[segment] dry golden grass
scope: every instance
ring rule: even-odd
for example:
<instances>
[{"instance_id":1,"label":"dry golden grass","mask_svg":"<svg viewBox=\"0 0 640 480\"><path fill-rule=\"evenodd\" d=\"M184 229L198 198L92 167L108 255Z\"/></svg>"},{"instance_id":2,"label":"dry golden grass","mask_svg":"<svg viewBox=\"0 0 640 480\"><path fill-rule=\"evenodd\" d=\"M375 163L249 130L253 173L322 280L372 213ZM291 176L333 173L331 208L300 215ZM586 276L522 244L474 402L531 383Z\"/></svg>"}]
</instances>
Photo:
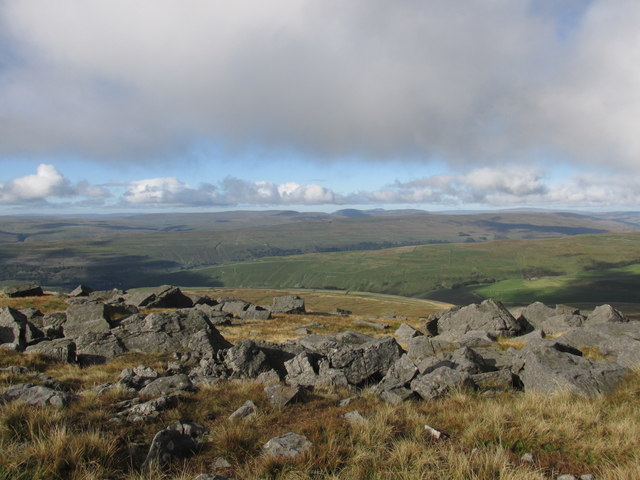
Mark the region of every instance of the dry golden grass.
<instances>
[{"instance_id":1,"label":"dry golden grass","mask_svg":"<svg viewBox=\"0 0 640 480\"><path fill-rule=\"evenodd\" d=\"M27 479L46 478L147 480L154 478L190 480L200 473L211 471L213 459L222 455L232 466L222 472L240 479L421 479L503 479L516 480L553 478L560 473L592 473L607 480L638 478L640 426L640 372L635 372L613 396L588 399L566 395L544 396L513 392L489 395L457 390L447 398L426 402L411 402L396 406L385 404L365 390L348 407L338 407L338 400L354 393L324 389L308 393L306 402L279 409L269 406L261 384L249 381L220 382L189 395L178 406L147 422L116 425L106 422L113 414L110 404L122 399L117 392L104 396L86 395L66 409L38 408L11 403L0 407L0 446L6 454L0 460L0 479ZM125 445L134 441L148 444L155 433L176 420L196 421L209 429L201 450L185 462L178 462L163 471L141 472L133 467ZM162 357L129 356L103 366L84 369L54 364L41 369L64 379L76 391L103 380L115 381L122 368L142 363L161 366ZM292 431L306 436L315 444L311 451L293 459L273 459L261 456L261 447L269 438ZM250 398L258 405L259 414L247 420L229 420L228 415ZM43 366L26 355L1 352L2 363L19 363ZM436 441L423 431L427 424L449 433L449 440ZM359 410L367 419L361 423L350 424L340 416L350 410ZM534 463L521 462L521 455L528 452L534 455ZM15 375L8 383L25 381Z\"/></svg>"},{"instance_id":2,"label":"dry golden grass","mask_svg":"<svg viewBox=\"0 0 640 480\"><path fill-rule=\"evenodd\" d=\"M65 299L49 292L45 292L45 295L39 296L16 298L9 298L2 292L0 292L0 308L9 307L16 309L35 308L46 314L49 313L65 311L69 305L65 303Z\"/></svg>"}]
</instances>

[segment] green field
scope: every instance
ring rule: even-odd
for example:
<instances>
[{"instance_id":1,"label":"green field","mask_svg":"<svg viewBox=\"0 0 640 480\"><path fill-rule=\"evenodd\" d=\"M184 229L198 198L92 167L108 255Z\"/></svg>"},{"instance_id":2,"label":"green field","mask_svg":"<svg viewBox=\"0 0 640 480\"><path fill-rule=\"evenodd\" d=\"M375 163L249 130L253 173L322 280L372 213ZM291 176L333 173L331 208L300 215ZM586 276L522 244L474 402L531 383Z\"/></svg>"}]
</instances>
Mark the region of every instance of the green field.
<instances>
[{"instance_id":1,"label":"green field","mask_svg":"<svg viewBox=\"0 0 640 480\"><path fill-rule=\"evenodd\" d=\"M640 234L615 234L611 235L586 235L560 239L499 241L474 244L429 245L389 249L372 252L344 252L257 259L245 262L193 270L192 275L201 277L203 284L210 282L231 287L316 288L367 291L434 299L455 303L462 303L488 297L495 297L510 303L525 303L539 299L550 303L603 301L637 303L640 284Z\"/></svg>"}]
</instances>

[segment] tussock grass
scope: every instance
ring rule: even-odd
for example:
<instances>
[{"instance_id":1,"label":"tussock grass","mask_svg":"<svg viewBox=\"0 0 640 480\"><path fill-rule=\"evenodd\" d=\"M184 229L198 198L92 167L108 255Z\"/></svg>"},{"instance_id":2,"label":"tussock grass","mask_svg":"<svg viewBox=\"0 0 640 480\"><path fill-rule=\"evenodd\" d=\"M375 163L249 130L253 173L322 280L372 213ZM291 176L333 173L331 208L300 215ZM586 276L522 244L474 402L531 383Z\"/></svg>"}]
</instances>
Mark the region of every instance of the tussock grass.
<instances>
[{"instance_id":1,"label":"tussock grass","mask_svg":"<svg viewBox=\"0 0 640 480\"><path fill-rule=\"evenodd\" d=\"M305 402L282 408L270 407L261 384L250 381L224 381L187 395L179 405L146 422L113 424L107 421L114 415L110 405L122 399L117 392L102 396L89 393L66 409L8 404L0 406L0 448L7 453L0 458L0 478L96 479L101 478L135 480L166 479L190 480L200 473L211 472L215 457L225 457L232 467L218 471L240 479L339 479L343 480L396 478L408 480L476 479L543 480L563 472L592 473L598 478L616 480L638 478L640 425L640 371L636 371L613 395L588 399L566 395L544 396L514 392L485 395L460 389L443 399L426 402L410 402L397 406L385 404L365 389L347 407L340 407L337 401L356 392L326 388L307 393ZM128 453L128 443L148 445L156 432L177 420L199 422L209 430L195 456L158 471L141 472ZM261 455L261 447L269 438L289 432L301 433L314 443L312 450L293 459L272 459ZM161 361L157 358L125 358L103 366L109 380L114 382L121 367ZM227 417L249 398L255 402L260 412L252 418L231 420ZM81 376L95 377L94 368L69 370L53 364L50 371L78 376L77 385L91 384ZM447 432L451 438L437 441L424 431L425 424ZM363 422L349 423L341 415L356 409L366 418ZM533 453L533 464L519 460L523 453Z\"/></svg>"}]
</instances>

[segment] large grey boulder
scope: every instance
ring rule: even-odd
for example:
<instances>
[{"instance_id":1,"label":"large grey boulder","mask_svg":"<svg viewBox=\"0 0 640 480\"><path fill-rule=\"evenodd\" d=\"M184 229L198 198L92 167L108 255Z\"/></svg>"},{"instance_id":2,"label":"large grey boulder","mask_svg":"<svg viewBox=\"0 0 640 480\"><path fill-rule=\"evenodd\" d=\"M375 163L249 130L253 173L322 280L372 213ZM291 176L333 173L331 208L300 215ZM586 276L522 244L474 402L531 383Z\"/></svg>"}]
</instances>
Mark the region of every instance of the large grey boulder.
<instances>
[{"instance_id":1,"label":"large grey boulder","mask_svg":"<svg viewBox=\"0 0 640 480\"><path fill-rule=\"evenodd\" d=\"M239 317L243 320L269 320L271 317L271 311L268 309L258 305L251 304L248 308L243 311Z\"/></svg>"},{"instance_id":2,"label":"large grey boulder","mask_svg":"<svg viewBox=\"0 0 640 480\"><path fill-rule=\"evenodd\" d=\"M262 448L264 454L273 457L286 457L290 458L301 454L310 449L314 445L306 437L290 432L284 435L270 439Z\"/></svg>"},{"instance_id":3,"label":"large grey boulder","mask_svg":"<svg viewBox=\"0 0 640 480\"><path fill-rule=\"evenodd\" d=\"M416 329L405 323L402 323L398 329L397 328L394 334L398 341L404 343L402 344L406 344L413 338L418 337L424 335Z\"/></svg>"},{"instance_id":4,"label":"large grey boulder","mask_svg":"<svg viewBox=\"0 0 640 480\"><path fill-rule=\"evenodd\" d=\"M0 310L0 344L12 344L16 350L23 351L26 347L28 343L42 334L38 335L37 330L34 326L27 321L26 316L17 310L10 307L6 307Z\"/></svg>"},{"instance_id":5,"label":"large grey boulder","mask_svg":"<svg viewBox=\"0 0 640 480\"><path fill-rule=\"evenodd\" d=\"M470 374L466 372L457 370L448 366L442 366L412 380L410 385L412 390L422 398L426 400L438 398L448 394L453 390L459 388L474 388L475 386Z\"/></svg>"},{"instance_id":6,"label":"large grey boulder","mask_svg":"<svg viewBox=\"0 0 640 480\"><path fill-rule=\"evenodd\" d=\"M131 388L137 391L141 389L159 377L158 373L155 369L142 365L140 365L134 368L126 368L121 371L118 383L127 388Z\"/></svg>"},{"instance_id":7,"label":"large grey boulder","mask_svg":"<svg viewBox=\"0 0 640 480\"><path fill-rule=\"evenodd\" d=\"M554 347L542 346L542 347L525 352L522 358L522 364L515 372L519 377L524 387L525 392L534 392L544 394L551 394L559 392L567 392L588 397L611 393L629 370L619 365L607 362L594 361L559 350L559 346Z\"/></svg>"},{"instance_id":8,"label":"large grey boulder","mask_svg":"<svg viewBox=\"0 0 640 480\"><path fill-rule=\"evenodd\" d=\"M111 324L111 313L109 307L103 303L95 302L88 302L81 304L73 305L68 308L66 312L67 319L63 326L64 335L68 338L75 338L85 334L110 332Z\"/></svg>"},{"instance_id":9,"label":"large grey boulder","mask_svg":"<svg viewBox=\"0 0 640 480\"><path fill-rule=\"evenodd\" d=\"M67 295L70 297L86 297L90 295L93 291L94 290L90 287L82 284L80 284Z\"/></svg>"},{"instance_id":10,"label":"large grey boulder","mask_svg":"<svg viewBox=\"0 0 640 480\"><path fill-rule=\"evenodd\" d=\"M557 338L557 342L582 350L587 349L600 355L607 360L628 368L634 368L640 365L640 322L632 321L624 323L617 322L602 324L586 325L581 328L573 329Z\"/></svg>"},{"instance_id":11,"label":"large grey boulder","mask_svg":"<svg viewBox=\"0 0 640 480\"><path fill-rule=\"evenodd\" d=\"M77 337L74 341L76 345L77 360L80 365L90 365L101 364L113 359L127 352L126 348L119 339L109 331L103 332L99 331L97 332L88 332Z\"/></svg>"},{"instance_id":12,"label":"large grey boulder","mask_svg":"<svg viewBox=\"0 0 640 480\"><path fill-rule=\"evenodd\" d=\"M48 405L64 407L77 397L71 393L59 391L45 386L38 386L30 384L17 384L6 389L0 395L0 404L6 402L14 402L14 401L36 406L44 406Z\"/></svg>"},{"instance_id":13,"label":"large grey boulder","mask_svg":"<svg viewBox=\"0 0 640 480\"><path fill-rule=\"evenodd\" d=\"M40 354L45 356L54 361L70 363L75 363L77 359L76 355L77 349L75 342L69 339L56 339L48 341L43 341L33 345L27 346L25 352L32 354Z\"/></svg>"},{"instance_id":14,"label":"large grey boulder","mask_svg":"<svg viewBox=\"0 0 640 480\"><path fill-rule=\"evenodd\" d=\"M358 386L375 381L379 381L386 373L393 363L401 357L402 350L393 337L383 337L381 338L374 338L364 343L358 344L344 344L327 355L330 368L342 371L350 385Z\"/></svg>"},{"instance_id":15,"label":"large grey boulder","mask_svg":"<svg viewBox=\"0 0 640 480\"><path fill-rule=\"evenodd\" d=\"M530 325L522 321L517 321L505 307L499 302L490 299L478 304L472 304L457 310L442 313L437 320L437 330L438 334L454 340L472 330L482 331L494 337L513 337L532 329Z\"/></svg>"},{"instance_id":16,"label":"large grey boulder","mask_svg":"<svg viewBox=\"0 0 640 480\"><path fill-rule=\"evenodd\" d=\"M266 355L253 340L242 340L232 347L225 351L225 364L231 373L231 378L255 378L262 373L271 369Z\"/></svg>"},{"instance_id":17,"label":"large grey boulder","mask_svg":"<svg viewBox=\"0 0 640 480\"><path fill-rule=\"evenodd\" d=\"M214 326L210 323L206 314L196 309L182 309L171 312L158 312L150 314L145 317L139 314L127 318L121 321L119 326L112 331L128 351L169 353L188 351L199 357L212 356L219 350L231 347L230 343L226 341Z\"/></svg>"},{"instance_id":18,"label":"large grey boulder","mask_svg":"<svg viewBox=\"0 0 640 480\"><path fill-rule=\"evenodd\" d=\"M155 435L146 458L142 466L144 470L155 464L161 466L165 465L177 459L181 459L186 457L193 453L197 447L197 444L192 437L176 430L167 428L162 430Z\"/></svg>"},{"instance_id":19,"label":"large grey boulder","mask_svg":"<svg viewBox=\"0 0 640 480\"><path fill-rule=\"evenodd\" d=\"M163 285L150 290L140 291L128 294L126 298L126 302L137 307L152 308L189 308L193 306L193 302L191 298L187 296L177 287L167 285Z\"/></svg>"},{"instance_id":20,"label":"large grey boulder","mask_svg":"<svg viewBox=\"0 0 640 480\"><path fill-rule=\"evenodd\" d=\"M25 283L23 284L15 285L3 288L3 290L6 296L10 298L26 297L33 296L41 296L45 294L42 289L37 283Z\"/></svg>"},{"instance_id":21,"label":"large grey boulder","mask_svg":"<svg viewBox=\"0 0 640 480\"><path fill-rule=\"evenodd\" d=\"M299 314L306 313L306 311L304 299L296 295L288 295L282 296L274 297L272 301L271 310L272 313Z\"/></svg>"},{"instance_id":22,"label":"large grey boulder","mask_svg":"<svg viewBox=\"0 0 640 480\"><path fill-rule=\"evenodd\" d=\"M555 308L549 307L541 302L534 302L520 311L518 318L524 320L537 329L541 329L543 323L549 318L558 315L558 313Z\"/></svg>"},{"instance_id":23,"label":"large grey boulder","mask_svg":"<svg viewBox=\"0 0 640 480\"><path fill-rule=\"evenodd\" d=\"M588 315L586 322L591 325L596 324L619 323L628 321L624 314L609 304L605 304L597 307Z\"/></svg>"}]
</instances>

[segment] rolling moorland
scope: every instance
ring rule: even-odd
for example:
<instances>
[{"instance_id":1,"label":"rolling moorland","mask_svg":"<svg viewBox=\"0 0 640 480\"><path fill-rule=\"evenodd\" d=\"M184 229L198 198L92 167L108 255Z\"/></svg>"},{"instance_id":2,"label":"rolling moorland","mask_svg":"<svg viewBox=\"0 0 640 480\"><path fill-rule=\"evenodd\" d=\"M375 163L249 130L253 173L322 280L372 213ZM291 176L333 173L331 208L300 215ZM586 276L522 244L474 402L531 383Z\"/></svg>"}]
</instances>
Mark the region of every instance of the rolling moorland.
<instances>
[{"instance_id":1,"label":"rolling moorland","mask_svg":"<svg viewBox=\"0 0 640 480\"><path fill-rule=\"evenodd\" d=\"M538 300L550 303L594 304L599 302L636 303L640 276L640 214L632 213L589 214L536 212L504 212L476 214L431 214L422 211L344 210L332 214L285 211L83 217L2 217L0 232L0 282L33 281L51 288L70 288L81 282L97 288L127 288L165 284L188 286L315 289L347 292L362 291L432 299L461 304L492 297L511 304L522 304Z\"/></svg>"}]
</instances>

